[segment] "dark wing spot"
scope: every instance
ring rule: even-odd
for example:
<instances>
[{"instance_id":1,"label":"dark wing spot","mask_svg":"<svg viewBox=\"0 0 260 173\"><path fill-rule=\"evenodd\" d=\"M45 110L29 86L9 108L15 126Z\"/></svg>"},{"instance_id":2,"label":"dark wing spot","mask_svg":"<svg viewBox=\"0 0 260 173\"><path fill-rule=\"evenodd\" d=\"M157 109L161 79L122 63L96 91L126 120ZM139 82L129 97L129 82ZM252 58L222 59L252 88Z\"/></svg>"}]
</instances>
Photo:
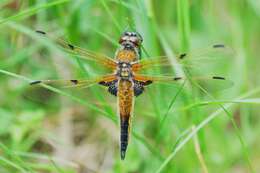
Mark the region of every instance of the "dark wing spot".
<instances>
[{"instance_id":1,"label":"dark wing spot","mask_svg":"<svg viewBox=\"0 0 260 173\"><path fill-rule=\"evenodd\" d=\"M43 81L34 81L29 84L32 85L33 85L41 83Z\"/></svg>"},{"instance_id":2,"label":"dark wing spot","mask_svg":"<svg viewBox=\"0 0 260 173\"><path fill-rule=\"evenodd\" d=\"M72 83L76 85L77 83L78 85L78 80L70 80Z\"/></svg>"},{"instance_id":3,"label":"dark wing spot","mask_svg":"<svg viewBox=\"0 0 260 173\"><path fill-rule=\"evenodd\" d=\"M145 85L145 86L153 83L153 81L152 80L148 80L144 82L143 85Z\"/></svg>"},{"instance_id":4,"label":"dark wing spot","mask_svg":"<svg viewBox=\"0 0 260 173\"><path fill-rule=\"evenodd\" d=\"M101 82L97 83L104 86L109 86L113 83L111 82L99 81Z\"/></svg>"},{"instance_id":5,"label":"dark wing spot","mask_svg":"<svg viewBox=\"0 0 260 173\"><path fill-rule=\"evenodd\" d=\"M34 32L45 35L47 34L43 31L37 30Z\"/></svg>"},{"instance_id":6,"label":"dark wing spot","mask_svg":"<svg viewBox=\"0 0 260 173\"><path fill-rule=\"evenodd\" d=\"M117 96L118 88L116 84L114 83L115 84L111 84L108 88L108 92L113 95L116 96Z\"/></svg>"},{"instance_id":7,"label":"dark wing spot","mask_svg":"<svg viewBox=\"0 0 260 173\"><path fill-rule=\"evenodd\" d=\"M107 86L107 83L104 81L100 81L99 84L102 85Z\"/></svg>"},{"instance_id":8,"label":"dark wing spot","mask_svg":"<svg viewBox=\"0 0 260 173\"><path fill-rule=\"evenodd\" d=\"M214 76L211 78L216 79L225 80L225 78L223 77L218 76Z\"/></svg>"},{"instance_id":9,"label":"dark wing spot","mask_svg":"<svg viewBox=\"0 0 260 173\"><path fill-rule=\"evenodd\" d=\"M174 77L173 80L178 81L176 80L181 80L183 78L179 77Z\"/></svg>"},{"instance_id":10,"label":"dark wing spot","mask_svg":"<svg viewBox=\"0 0 260 173\"><path fill-rule=\"evenodd\" d=\"M180 54L179 58L182 59L185 57L186 57L187 54L185 53L181 54Z\"/></svg>"},{"instance_id":11,"label":"dark wing spot","mask_svg":"<svg viewBox=\"0 0 260 173\"><path fill-rule=\"evenodd\" d=\"M212 48L225 48L225 45L221 44L217 44L212 46L214 47Z\"/></svg>"},{"instance_id":12,"label":"dark wing spot","mask_svg":"<svg viewBox=\"0 0 260 173\"><path fill-rule=\"evenodd\" d=\"M108 87L108 92L113 95L116 96L117 96L118 87L117 86L117 80L113 80L115 81L105 82L107 81L100 81L98 84Z\"/></svg>"},{"instance_id":13,"label":"dark wing spot","mask_svg":"<svg viewBox=\"0 0 260 173\"><path fill-rule=\"evenodd\" d=\"M68 44L68 47L73 50L74 50L75 47L71 44Z\"/></svg>"},{"instance_id":14,"label":"dark wing spot","mask_svg":"<svg viewBox=\"0 0 260 173\"><path fill-rule=\"evenodd\" d=\"M135 81L134 86L134 94L136 97L140 95L144 92L144 88L142 83Z\"/></svg>"}]
</instances>

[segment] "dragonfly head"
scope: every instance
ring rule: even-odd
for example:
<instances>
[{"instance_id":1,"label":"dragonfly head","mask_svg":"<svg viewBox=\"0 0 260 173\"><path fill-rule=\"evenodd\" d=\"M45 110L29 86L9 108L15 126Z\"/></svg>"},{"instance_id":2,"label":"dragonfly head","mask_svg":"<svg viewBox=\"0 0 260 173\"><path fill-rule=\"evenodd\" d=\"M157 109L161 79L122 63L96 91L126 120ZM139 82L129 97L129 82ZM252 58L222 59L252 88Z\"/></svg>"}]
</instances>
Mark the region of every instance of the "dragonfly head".
<instances>
[{"instance_id":1,"label":"dragonfly head","mask_svg":"<svg viewBox=\"0 0 260 173\"><path fill-rule=\"evenodd\" d=\"M132 50L136 48L140 48L143 40L140 34L136 32L131 32L127 31L125 32L121 35L121 36L119 40L119 44L123 46L126 49L132 49Z\"/></svg>"}]
</instances>

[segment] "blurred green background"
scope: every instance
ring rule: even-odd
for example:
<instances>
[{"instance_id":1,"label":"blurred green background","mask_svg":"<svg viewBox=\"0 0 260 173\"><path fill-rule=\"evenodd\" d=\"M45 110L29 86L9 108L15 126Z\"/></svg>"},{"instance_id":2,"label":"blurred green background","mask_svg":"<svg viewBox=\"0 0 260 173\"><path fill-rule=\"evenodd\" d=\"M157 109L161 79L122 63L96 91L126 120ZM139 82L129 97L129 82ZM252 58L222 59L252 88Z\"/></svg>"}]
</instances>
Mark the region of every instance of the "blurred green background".
<instances>
[{"instance_id":1,"label":"blurred green background","mask_svg":"<svg viewBox=\"0 0 260 173\"><path fill-rule=\"evenodd\" d=\"M260 61L259 57L260 35L260 0L165 0L159 1L153 0L73 0L1 0L0 5L0 167L0 173L31 172L43 172L80 173L97 172L164 173L225 172L231 173L260 172L260 120L259 116L260 90ZM84 62L63 52L49 41L41 38L33 32L38 29L43 30L55 36L64 38L75 44L87 49L106 54L113 57L118 46L117 42L122 32L129 29L138 31L144 38L144 46L143 57L166 55L174 61L177 54L185 51L196 50L217 43L224 43L234 50L231 58L220 62L218 67L197 62L200 73L205 74L217 73L228 77L234 82L234 86L220 92L211 92L211 97L200 88L193 85L182 86L170 85L153 85L148 87L145 93L136 99L130 144L124 161L120 161L118 139L119 134L116 99L108 93L104 87L97 85L87 89L75 89L65 90L52 88L34 87L29 85L30 81L40 79L51 79L88 78L106 73L99 65L92 62ZM170 69L154 69L153 74L162 72L173 73ZM207 84L202 87L208 90Z\"/></svg>"}]
</instances>

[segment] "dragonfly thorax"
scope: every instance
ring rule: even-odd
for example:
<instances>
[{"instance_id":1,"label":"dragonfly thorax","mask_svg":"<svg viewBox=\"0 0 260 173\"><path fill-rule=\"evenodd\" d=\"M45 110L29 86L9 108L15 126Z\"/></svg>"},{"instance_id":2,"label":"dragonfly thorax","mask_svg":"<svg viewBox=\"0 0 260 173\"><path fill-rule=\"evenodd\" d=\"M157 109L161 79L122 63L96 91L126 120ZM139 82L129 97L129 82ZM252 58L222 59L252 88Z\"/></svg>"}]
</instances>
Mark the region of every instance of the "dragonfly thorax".
<instances>
[{"instance_id":1,"label":"dragonfly thorax","mask_svg":"<svg viewBox=\"0 0 260 173\"><path fill-rule=\"evenodd\" d=\"M122 79L129 80L132 76L132 68L130 63L126 62L119 62L118 65L117 73L118 77L120 77Z\"/></svg>"}]
</instances>

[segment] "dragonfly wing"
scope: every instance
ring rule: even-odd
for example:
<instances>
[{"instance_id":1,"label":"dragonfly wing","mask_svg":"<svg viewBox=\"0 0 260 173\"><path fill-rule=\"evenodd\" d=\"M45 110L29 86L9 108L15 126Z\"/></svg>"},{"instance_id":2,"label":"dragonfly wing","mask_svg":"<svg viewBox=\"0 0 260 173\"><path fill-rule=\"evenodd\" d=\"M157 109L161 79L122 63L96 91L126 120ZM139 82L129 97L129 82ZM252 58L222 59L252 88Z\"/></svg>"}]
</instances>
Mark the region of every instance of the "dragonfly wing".
<instances>
[{"instance_id":1,"label":"dragonfly wing","mask_svg":"<svg viewBox=\"0 0 260 173\"><path fill-rule=\"evenodd\" d=\"M170 61L169 57L165 56L161 56L150 58L145 59L135 62L132 64L133 70L137 72L138 71L146 69L153 67L168 66L175 66L173 67L179 66L190 69L200 69L202 65L207 65L212 64L218 62L224 62L224 63L232 58L234 54L234 51L230 48L222 44L216 44L209 47L197 50L192 51L188 53L182 53L177 56L177 60L178 64L173 65Z\"/></svg>"},{"instance_id":2,"label":"dragonfly wing","mask_svg":"<svg viewBox=\"0 0 260 173\"><path fill-rule=\"evenodd\" d=\"M53 85L58 87L67 88L86 88L91 86L95 84L102 83L107 83L116 80L117 78L115 74L109 74L111 75L106 75L90 79L79 79L59 80L41 80L33 81L29 84L32 85L37 85L42 84Z\"/></svg>"},{"instance_id":3,"label":"dragonfly wing","mask_svg":"<svg viewBox=\"0 0 260 173\"><path fill-rule=\"evenodd\" d=\"M164 76L159 76L143 75L139 75L139 74L134 76L134 80L141 82L148 83L156 83L156 82L168 84L175 84L179 85L179 83L182 83L186 81L191 81L189 82L205 86L213 91L217 91L229 88L233 86L233 82L230 80L224 77L220 76L209 76L193 77L185 78L187 77L182 77Z\"/></svg>"},{"instance_id":4,"label":"dragonfly wing","mask_svg":"<svg viewBox=\"0 0 260 173\"><path fill-rule=\"evenodd\" d=\"M152 67L161 66L169 66L170 64L168 57L162 56L160 57L156 57L150 58L135 62L132 64L132 68L134 72L136 72L147 69Z\"/></svg>"},{"instance_id":5,"label":"dragonfly wing","mask_svg":"<svg viewBox=\"0 0 260 173\"><path fill-rule=\"evenodd\" d=\"M79 47L73 45L69 43L64 40L59 38L55 38L43 31L41 31L37 30L36 33L43 35L49 38L55 42L65 50L65 51L82 59L93 61L95 61L104 66L111 69L115 69L117 65L116 61L115 61L111 58L105 55L93 52L93 51L83 49Z\"/></svg>"}]
</instances>

